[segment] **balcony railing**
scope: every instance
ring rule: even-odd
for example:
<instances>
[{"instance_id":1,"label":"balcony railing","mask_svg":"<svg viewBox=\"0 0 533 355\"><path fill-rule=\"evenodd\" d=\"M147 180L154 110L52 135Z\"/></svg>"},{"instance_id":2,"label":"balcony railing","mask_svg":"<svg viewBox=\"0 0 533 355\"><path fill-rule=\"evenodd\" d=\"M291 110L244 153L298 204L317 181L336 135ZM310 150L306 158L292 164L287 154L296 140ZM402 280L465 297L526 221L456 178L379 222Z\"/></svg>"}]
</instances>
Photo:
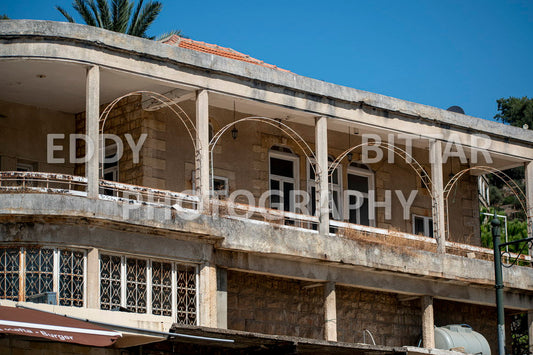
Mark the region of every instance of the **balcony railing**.
<instances>
[{"instance_id":1,"label":"balcony railing","mask_svg":"<svg viewBox=\"0 0 533 355\"><path fill-rule=\"evenodd\" d=\"M276 226L280 228L298 229L308 231L318 231L319 217L272 209L264 208L222 200L212 199L209 213L231 219ZM23 192L64 194L78 196L86 196L87 179L83 177L64 174L33 172L19 172L5 171L0 173L0 192L10 193ZM200 212L200 201L198 196L110 181L100 180L100 199L125 202L160 207L171 207ZM330 231L342 237L366 242L408 247L427 251L436 252L436 240L432 238L391 230L330 220ZM493 260L493 249L446 241L446 253L472 258L488 260ZM531 264L531 256L511 253L505 255L510 258L519 258L522 264Z\"/></svg>"},{"instance_id":2,"label":"balcony railing","mask_svg":"<svg viewBox=\"0 0 533 355\"><path fill-rule=\"evenodd\" d=\"M4 171L0 173L0 192L20 192L51 193L72 195L79 196L87 196L87 180L85 177L63 174L35 172L18 172ZM99 198L106 200L124 201L148 205L173 207L177 204L186 209L196 210L198 206L199 198L196 196L164 190L160 190L139 186L114 182L112 181L100 180L100 193Z\"/></svg>"},{"instance_id":3,"label":"balcony railing","mask_svg":"<svg viewBox=\"0 0 533 355\"><path fill-rule=\"evenodd\" d=\"M182 209L189 210L198 210L199 204L199 200L198 196L164 190L155 189L136 185L127 184L104 180L100 180L100 199L131 202L160 207L174 207L178 204Z\"/></svg>"},{"instance_id":4,"label":"balcony railing","mask_svg":"<svg viewBox=\"0 0 533 355\"><path fill-rule=\"evenodd\" d=\"M262 222L277 225L281 227L296 228L306 230L318 230L318 225L319 221L318 217L291 212L273 209L258 207L244 204L221 200L213 200L211 202L214 213L231 219Z\"/></svg>"},{"instance_id":5,"label":"balcony railing","mask_svg":"<svg viewBox=\"0 0 533 355\"><path fill-rule=\"evenodd\" d=\"M33 172L26 172L4 171L0 173L0 191L7 192L30 192L53 193L76 195L82 196L86 196L87 179L83 177L64 174Z\"/></svg>"},{"instance_id":6,"label":"balcony railing","mask_svg":"<svg viewBox=\"0 0 533 355\"><path fill-rule=\"evenodd\" d=\"M437 241L433 238L380 228L366 226L331 220L329 225L335 228L337 234L347 238L374 243L384 244L392 246L397 246L410 247L415 249L436 252L437 248ZM493 260L494 253L492 249L449 241L445 241L446 253L476 259ZM522 265L532 265L532 259L530 255L519 255L515 253L505 253L504 260L514 259L518 258Z\"/></svg>"}]
</instances>

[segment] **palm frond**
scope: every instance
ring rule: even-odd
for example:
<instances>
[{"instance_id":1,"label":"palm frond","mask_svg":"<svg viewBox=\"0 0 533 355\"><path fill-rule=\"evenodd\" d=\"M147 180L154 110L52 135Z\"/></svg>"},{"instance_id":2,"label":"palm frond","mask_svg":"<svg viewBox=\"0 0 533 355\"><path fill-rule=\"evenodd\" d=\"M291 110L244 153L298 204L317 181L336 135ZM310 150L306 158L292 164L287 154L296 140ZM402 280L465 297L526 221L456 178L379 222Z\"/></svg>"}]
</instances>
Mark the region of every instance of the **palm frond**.
<instances>
[{"instance_id":1,"label":"palm frond","mask_svg":"<svg viewBox=\"0 0 533 355\"><path fill-rule=\"evenodd\" d=\"M139 14L142 7L143 3L144 0L139 0L139 2L138 2L135 10L132 16L129 28L127 33L129 34L134 33L136 32L139 24Z\"/></svg>"},{"instance_id":2,"label":"palm frond","mask_svg":"<svg viewBox=\"0 0 533 355\"><path fill-rule=\"evenodd\" d=\"M150 1L138 0L136 4L134 0L73 0L72 5L73 9L78 13L87 25L103 28L117 32L124 33L140 37L147 38L146 32L150 26L161 12L163 6L160 1L148 0ZM56 8L69 22L75 22L73 17L64 9L57 5ZM175 34L180 35L181 31L175 30L158 36L158 40ZM149 38L154 40L154 37Z\"/></svg>"},{"instance_id":3,"label":"palm frond","mask_svg":"<svg viewBox=\"0 0 533 355\"><path fill-rule=\"evenodd\" d=\"M64 9L61 6L57 5L56 4L56 9L66 18L68 22L75 23L75 22L71 15Z\"/></svg>"},{"instance_id":4,"label":"palm frond","mask_svg":"<svg viewBox=\"0 0 533 355\"><path fill-rule=\"evenodd\" d=\"M89 8L87 5L87 1L85 0L74 0L73 7L81 16L87 25L98 27L97 25L97 21L94 17Z\"/></svg>"},{"instance_id":5,"label":"palm frond","mask_svg":"<svg viewBox=\"0 0 533 355\"><path fill-rule=\"evenodd\" d=\"M155 37L150 38L150 39L154 39L156 41L163 41L169 38L174 35L180 36L181 38L182 34L182 31L180 30L171 30L173 31L166 32L159 35Z\"/></svg>"},{"instance_id":6,"label":"palm frond","mask_svg":"<svg viewBox=\"0 0 533 355\"><path fill-rule=\"evenodd\" d=\"M126 33L127 31L128 25L132 10L132 3L128 0L113 0L112 2L113 30L117 32Z\"/></svg>"},{"instance_id":7,"label":"palm frond","mask_svg":"<svg viewBox=\"0 0 533 355\"><path fill-rule=\"evenodd\" d=\"M145 5L139 17L139 22L135 33L129 33L129 34L140 37L147 38L146 33L148 28L154 21L162 10L162 4L158 1L151 1Z\"/></svg>"},{"instance_id":8,"label":"palm frond","mask_svg":"<svg viewBox=\"0 0 533 355\"><path fill-rule=\"evenodd\" d=\"M102 23L102 27L108 29L112 29L111 15L109 7L108 2L107 0L97 0L98 9L100 14L100 16Z\"/></svg>"},{"instance_id":9,"label":"palm frond","mask_svg":"<svg viewBox=\"0 0 533 355\"><path fill-rule=\"evenodd\" d=\"M97 24L97 27L104 28L106 27L103 25L99 10L94 0L87 0L87 5L90 9L92 12Z\"/></svg>"}]
</instances>

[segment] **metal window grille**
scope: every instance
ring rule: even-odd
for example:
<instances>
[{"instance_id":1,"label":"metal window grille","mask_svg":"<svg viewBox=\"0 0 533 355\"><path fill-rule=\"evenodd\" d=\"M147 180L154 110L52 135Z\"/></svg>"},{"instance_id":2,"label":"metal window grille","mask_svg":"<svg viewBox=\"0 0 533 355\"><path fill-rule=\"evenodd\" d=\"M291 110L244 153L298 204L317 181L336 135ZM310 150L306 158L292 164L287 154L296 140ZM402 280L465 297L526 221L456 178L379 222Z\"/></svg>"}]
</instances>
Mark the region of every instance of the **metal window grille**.
<instances>
[{"instance_id":1,"label":"metal window grille","mask_svg":"<svg viewBox=\"0 0 533 355\"><path fill-rule=\"evenodd\" d=\"M7 248L3 249L0 249L0 298L9 300L18 301L19 293L19 284L20 262L20 258L19 249Z\"/></svg>"},{"instance_id":2,"label":"metal window grille","mask_svg":"<svg viewBox=\"0 0 533 355\"><path fill-rule=\"evenodd\" d=\"M117 256L101 255L100 260L100 309L109 310L119 308L121 305L121 257Z\"/></svg>"},{"instance_id":3,"label":"metal window grille","mask_svg":"<svg viewBox=\"0 0 533 355\"><path fill-rule=\"evenodd\" d=\"M176 265L177 291L177 315L176 320L178 324L189 324L193 325L196 324L197 305L196 274L196 269L194 266L180 265Z\"/></svg>"},{"instance_id":4,"label":"metal window grille","mask_svg":"<svg viewBox=\"0 0 533 355\"><path fill-rule=\"evenodd\" d=\"M141 313L146 313L147 309L147 264L146 260L127 258L126 261L126 308L132 312Z\"/></svg>"},{"instance_id":5,"label":"metal window grille","mask_svg":"<svg viewBox=\"0 0 533 355\"><path fill-rule=\"evenodd\" d=\"M152 313L157 315L172 316L172 265L173 264L153 261L152 264Z\"/></svg>"},{"instance_id":6,"label":"metal window grille","mask_svg":"<svg viewBox=\"0 0 533 355\"><path fill-rule=\"evenodd\" d=\"M84 286L84 253L80 251L62 250L60 252L59 295L59 305L81 307L83 306Z\"/></svg>"},{"instance_id":7,"label":"metal window grille","mask_svg":"<svg viewBox=\"0 0 533 355\"><path fill-rule=\"evenodd\" d=\"M108 310L126 308L129 312L142 313L148 313L165 316L174 316L178 323L195 325L197 320L197 271L196 266L168 262L134 258L125 256L117 256L100 254L100 308Z\"/></svg>"},{"instance_id":8,"label":"metal window grille","mask_svg":"<svg viewBox=\"0 0 533 355\"><path fill-rule=\"evenodd\" d=\"M25 250L25 296L28 296L45 292L53 292L53 282L54 250L45 248L33 248Z\"/></svg>"}]
</instances>

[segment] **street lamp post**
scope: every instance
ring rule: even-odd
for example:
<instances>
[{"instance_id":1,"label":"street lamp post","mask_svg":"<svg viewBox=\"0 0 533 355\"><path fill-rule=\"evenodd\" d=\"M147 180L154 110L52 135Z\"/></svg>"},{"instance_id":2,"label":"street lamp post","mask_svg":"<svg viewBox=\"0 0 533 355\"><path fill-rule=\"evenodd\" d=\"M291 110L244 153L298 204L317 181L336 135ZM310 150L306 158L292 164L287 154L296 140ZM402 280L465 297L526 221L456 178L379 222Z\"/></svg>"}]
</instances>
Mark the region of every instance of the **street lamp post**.
<instances>
[{"instance_id":1,"label":"street lamp post","mask_svg":"<svg viewBox=\"0 0 533 355\"><path fill-rule=\"evenodd\" d=\"M498 353L498 355L505 355L505 321L504 316L503 293L503 282L500 247L501 240L500 235L500 221L495 213L494 219L491 221L493 241L494 253L495 284L496 294L497 316Z\"/></svg>"},{"instance_id":2,"label":"street lamp post","mask_svg":"<svg viewBox=\"0 0 533 355\"><path fill-rule=\"evenodd\" d=\"M498 353L498 355L505 355L505 325L503 296L503 287L502 264L501 257L502 259L501 248L506 247L510 245L533 241L533 237L518 240L501 244L500 231L500 221L495 213L492 222L491 220L492 229L494 256L495 284L496 294L497 316Z\"/></svg>"}]
</instances>

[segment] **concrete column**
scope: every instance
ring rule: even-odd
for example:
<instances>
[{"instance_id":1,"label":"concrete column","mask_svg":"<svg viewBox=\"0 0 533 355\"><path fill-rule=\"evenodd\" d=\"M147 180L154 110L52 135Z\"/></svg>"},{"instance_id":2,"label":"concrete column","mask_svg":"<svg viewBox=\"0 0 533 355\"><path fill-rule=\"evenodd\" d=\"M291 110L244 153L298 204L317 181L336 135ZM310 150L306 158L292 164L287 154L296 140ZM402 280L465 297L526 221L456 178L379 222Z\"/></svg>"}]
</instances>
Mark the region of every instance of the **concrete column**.
<instances>
[{"instance_id":1,"label":"concrete column","mask_svg":"<svg viewBox=\"0 0 533 355\"><path fill-rule=\"evenodd\" d=\"M439 253L445 253L445 235L446 225L444 205L443 187L442 150L441 142L433 139L429 144L429 149L431 168L432 191L434 200L433 203L433 211L434 233L437 243L437 248Z\"/></svg>"},{"instance_id":2,"label":"concrete column","mask_svg":"<svg viewBox=\"0 0 533 355\"><path fill-rule=\"evenodd\" d=\"M98 66L92 66L87 70L86 79L86 134L88 139L92 144L94 150L91 152L88 145L86 143L86 154L88 154L88 159L85 170L87 181L87 196L90 198L98 198L99 194L99 161L100 157L99 150L99 116L100 94L100 74Z\"/></svg>"},{"instance_id":3,"label":"concrete column","mask_svg":"<svg viewBox=\"0 0 533 355\"><path fill-rule=\"evenodd\" d=\"M206 211L209 209L210 185L209 144L209 121L208 94L207 90L201 90L197 91L196 106L196 176L195 174L197 192L200 197L203 210Z\"/></svg>"},{"instance_id":4,"label":"concrete column","mask_svg":"<svg viewBox=\"0 0 533 355\"><path fill-rule=\"evenodd\" d=\"M527 207L528 225L529 237L533 237L533 161L532 161L525 164L525 175L526 193ZM533 251L531 248L528 255L533 255Z\"/></svg>"},{"instance_id":5,"label":"concrete column","mask_svg":"<svg viewBox=\"0 0 533 355\"><path fill-rule=\"evenodd\" d=\"M88 308L100 309L100 301L99 268L99 252L97 248L93 248L88 251L87 256L87 277L86 284L87 294L86 299Z\"/></svg>"},{"instance_id":6,"label":"concrete column","mask_svg":"<svg viewBox=\"0 0 533 355\"><path fill-rule=\"evenodd\" d=\"M201 326L217 328L217 274L215 265L210 262L206 262L201 265L199 279L199 325Z\"/></svg>"},{"instance_id":7,"label":"concrete column","mask_svg":"<svg viewBox=\"0 0 533 355\"><path fill-rule=\"evenodd\" d=\"M434 319L433 301L433 297L429 296L424 296L421 298L422 314L422 329L423 347L431 349L435 347Z\"/></svg>"},{"instance_id":8,"label":"concrete column","mask_svg":"<svg viewBox=\"0 0 533 355\"><path fill-rule=\"evenodd\" d=\"M337 322L336 301L335 282L326 282L324 291L325 301L324 305L325 315L325 321L324 332L325 340L330 341L337 341Z\"/></svg>"},{"instance_id":9,"label":"concrete column","mask_svg":"<svg viewBox=\"0 0 533 355\"><path fill-rule=\"evenodd\" d=\"M227 329L227 269L217 268L217 328Z\"/></svg>"},{"instance_id":10,"label":"concrete column","mask_svg":"<svg viewBox=\"0 0 533 355\"><path fill-rule=\"evenodd\" d=\"M315 130L315 141L317 165L317 170L316 174L318 181L316 185L317 207L317 215L319 219L319 233L322 235L329 235L329 197L328 174L328 150L327 127L327 117L319 117L316 119Z\"/></svg>"}]
</instances>

